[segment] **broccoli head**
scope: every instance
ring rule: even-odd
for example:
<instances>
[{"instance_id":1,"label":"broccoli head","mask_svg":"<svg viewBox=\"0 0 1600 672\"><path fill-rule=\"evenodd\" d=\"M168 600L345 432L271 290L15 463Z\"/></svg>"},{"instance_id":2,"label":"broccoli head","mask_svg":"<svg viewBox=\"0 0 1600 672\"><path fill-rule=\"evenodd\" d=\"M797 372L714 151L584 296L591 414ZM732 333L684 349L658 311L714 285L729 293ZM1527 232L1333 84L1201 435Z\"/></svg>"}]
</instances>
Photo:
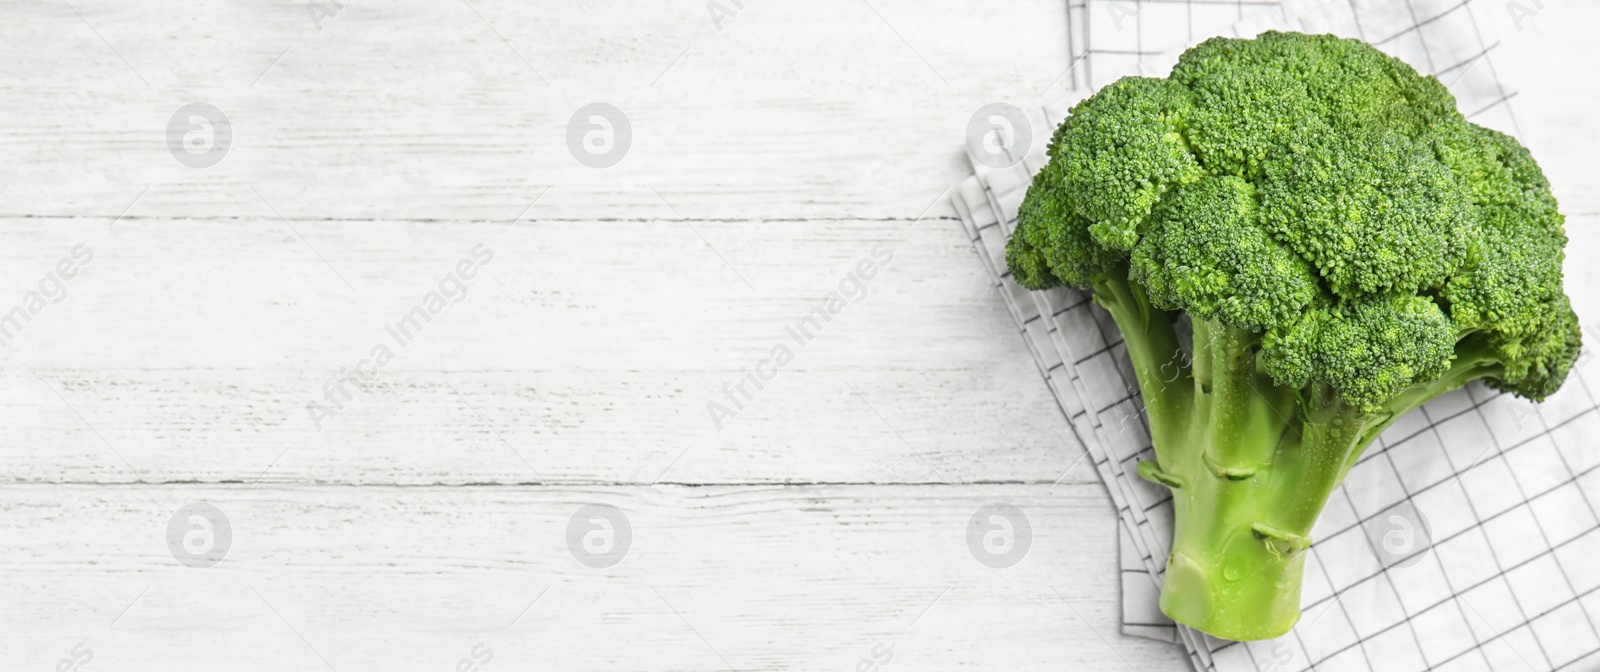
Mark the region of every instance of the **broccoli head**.
<instances>
[{"instance_id":1,"label":"broccoli head","mask_svg":"<svg viewBox=\"0 0 1600 672\"><path fill-rule=\"evenodd\" d=\"M1580 352L1580 330L1562 286L1564 220L1539 165L1514 138L1466 121L1445 86L1361 41L1269 31L1253 39L1213 38L1185 52L1167 78L1124 77L1075 106L1050 139L1048 165L1036 176L1022 204L1006 258L1017 281L1029 288L1087 287L1117 321L1141 387L1157 459L1140 465L1140 474L1174 491L1176 532L1162 596L1162 608L1174 619L1220 637L1256 640L1284 634L1297 621L1303 548L1326 499L1375 436L1416 405L1475 380L1538 402L1558 389ZM1181 343L1178 324L1186 316L1193 340Z\"/></svg>"}]
</instances>

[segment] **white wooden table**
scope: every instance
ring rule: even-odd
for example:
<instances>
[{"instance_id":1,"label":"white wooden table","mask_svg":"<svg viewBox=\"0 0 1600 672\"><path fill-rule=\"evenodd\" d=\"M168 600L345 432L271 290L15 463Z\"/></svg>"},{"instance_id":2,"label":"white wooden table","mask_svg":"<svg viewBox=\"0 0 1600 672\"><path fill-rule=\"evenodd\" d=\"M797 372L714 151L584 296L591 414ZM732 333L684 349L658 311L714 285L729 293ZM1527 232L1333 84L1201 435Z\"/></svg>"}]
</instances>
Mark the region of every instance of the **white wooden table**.
<instances>
[{"instance_id":1,"label":"white wooden table","mask_svg":"<svg viewBox=\"0 0 1600 672\"><path fill-rule=\"evenodd\" d=\"M0 668L159 670L445 670L475 659L479 669L622 670L880 669L1185 669L1177 647L1120 636L1113 509L1077 447L943 197L967 171L959 142L969 114L985 103L1042 101L1067 62L1064 2L728 2L720 31L699 0L656 3L368 2L324 5L321 31L303 2L200 3L61 0L6 4L0 27L0 256L0 310L11 311L80 243L94 256L1 347ZM1543 161L1569 216L1569 285L1583 315L1600 315L1593 157L1600 142L1600 53L1589 48L1600 7L1569 0L1544 10L1503 54L1521 91L1523 138ZM436 317L319 429L306 405L325 402L324 384L356 366L480 242L495 256ZM1019 506L1034 527L1033 547L1020 565L996 570L976 562L966 545L967 520L981 505ZM607 170L582 166L567 149L567 119L596 100L624 110L634 135L625 159ZM167 148L168 118L191 101L224 110L234 134L223 161L206 169L183 166ZM182 565L168 549L168 519L192 501L223 510L233 537L225 561L204 570ZM633 532L628 555L609 569L584 566L567 546L568 521L586 503L618 506ZM894 260L805 347L786 333L881 244ZM706 408L783 342L795 356L718 429Z\"/></svg>"}]
</instances>

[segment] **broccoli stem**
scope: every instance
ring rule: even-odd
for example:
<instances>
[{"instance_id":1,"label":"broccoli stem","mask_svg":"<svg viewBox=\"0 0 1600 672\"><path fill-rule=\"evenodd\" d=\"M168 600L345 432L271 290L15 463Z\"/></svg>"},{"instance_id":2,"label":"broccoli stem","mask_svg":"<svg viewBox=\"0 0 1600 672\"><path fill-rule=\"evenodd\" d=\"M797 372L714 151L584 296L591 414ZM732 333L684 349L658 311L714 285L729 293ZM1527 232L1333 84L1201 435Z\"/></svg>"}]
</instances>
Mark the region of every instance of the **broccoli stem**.
<instances>
[{"instance_id":1,"label":"broccoli stem","mask_svg":"<svg viewBox=\"0 0 1600 672\"><path fill-rule=\"evenodd\" d=\"M1193 319L1192 357L1183 354L1171 314L1152 305L1143 288L1119 268L1095 279L1094 299L1111 313L1122 333L1144 403L1156 459L1139 464L1140 475L1173 490L1175 531L1161 596L1162 610L1176 621L1220 637L1241 640L1267 639L1287 633L1298 620L1305 547L1311 545L1310 532L1327 500L1372 439L1412 408L1474 379L1498 375L1504 370L1488 343L1471 333L1460 336L1453 365L1440 379L1407 387L1375 414L1344 403L1334 388L1318 381L1302 389L1276 384L1261 364L1262 335L1213 320Z\"/></svg>"},{"instance_id":2,"label":"broccoli stem","mask_svg":"<svg viewBox=\"0 0 1600 672\"><path fill-rule=\"evenodd\" d=\"M1151 306L1138 284L1113 276L1095 283L1096 300L1110 312L1123 333L1143 396L1157 460L1139 465L1142 476L1173 489L1175 534L1162 595L1162 610L1178 621L1216 635L1237 639L1271 638L1289 630L1298 619L1299 589L1310 527L1341 476L1366 418L1340 403L1330 390L1315 396L1321 406L1302 416L1297 389L1275 385L1259 364L1260 335L1210 320L1194 320L1193 359L1185 363L1170 315Z\"/></svg>"},{"instance_id":3,"label":"broccoli stem","mask_svg":"<svg viewBox=\"0 0 1600 672\"><path fill-rule=\"evenodd\" d=\"M1311 408L1295 410L1293 389L1261 385L1248 339L1221 338L1222 347L1213 347L1212 358L1232 363L1231 375L1213 377L1211 390L1195 408L1196 419L1181 460L1158 459L1174 496L1175 533L1161 597L1162 610L1175 620L1220 637L1241 640L1267 639L1286 633L1298 620L1304 556L1316 518L1356 454L1366 416L1344 404L1329 390L1311 390Z\"/></svg>"},{"instance_id":4,"label":"broccoli stem","mask_svg":"<svg viewBox=\"0 0 1600 672\"><path fill-rule=\"evenodd\" d=\"M1258 470L1269 466L1295 415L1296 398L1293 390L1276 385L1258 364L1261 334L1207 320L1194 321L1195 371L1193 421L1206 426L1202 455L1203 465L1219 477L1238 479L1247 478Z\"/></svg>"},{"instance_id":5,"label":"broccoli stem","mask_svg":"<svg viewBox=\"0 0 1600 672\"><path fill-rule=\"evenodd\" d=\"M1118 270L1097 278L1094 287L1094 299L1112 314L1123 336L1144 404L1153 443L1159 455L1165 446L1178 446L1187 427L1189 409L1192 404L1191 367L1180 347L1172 316L1152 305L1142 286L1128 280L1126 264Z\"/></svg>"},{"instance_id":6,"label":"broccoli stem","mask_svg":"<svg viewBox=\"0 0 1600 672\"><path fill-rule=\"evenodd\" d=\"M1285 633L1298 620L1299 590L1310 526L1333 488L1360 424L1343 432L1331 431L1353 422L1335 409L1305 417L1298 411L1296 389L1275 385L1259 364L1261 335L1212 320L1194 320L1194 373L1187 429L1178 448L1158 452L1157 462L1141 472L1160 476L1173 491L1175 533L1161 598L1162 610L1177 621L1221 637L1261 640Z\"/></svg>"},{"instance_id":7,"label":"broccoli stem","mask_svg":"<svg viewBox=\"0 0 1600 672\"><path fill-rule=\"evenodd\" d=\"M1310 532L1327 500L1371 440L1398 417L1439 394L1503 370L1489 347L1477 339L1462 338L1452 368L1440 379L1403 390L1379 413L1366 413L1342 401L1335 389L1323 382L1300 389L1275 384L1260 363L1261 335L1212 320L1193 320L1192 364L1172 359L1179 347L1170 316L1152 307L1136 283L1106 279L1095 284L1097 300L1109 310L1123 332L1145 402L1157 459L1139 464L1140 475L1173 490L1175 532L1161 597L1162 610L1176 621L1220 637L1239 640L1267 639L1287 633L1298 620L1305 549L1311 544Z\"/></svg>"}]
</instances>

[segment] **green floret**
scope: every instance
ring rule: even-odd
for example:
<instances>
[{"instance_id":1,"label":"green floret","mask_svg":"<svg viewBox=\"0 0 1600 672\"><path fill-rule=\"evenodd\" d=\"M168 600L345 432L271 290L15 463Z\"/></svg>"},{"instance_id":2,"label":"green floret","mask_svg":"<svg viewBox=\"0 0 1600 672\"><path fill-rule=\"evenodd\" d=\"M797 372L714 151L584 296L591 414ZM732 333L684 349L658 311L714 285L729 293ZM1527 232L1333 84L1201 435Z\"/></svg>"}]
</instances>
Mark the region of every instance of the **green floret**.
<instances>
[{"instance_id":1,"label":"green floret","mask_svg":"<svg viewBox=\"0 0 1600 672\"><path fill-rule=\"evenodd\" d=\"M1055 276L1044 260L1043 252L1023 235L1024 229L1019 226L1018 231L1014 234L1016 242L1008 244L1006 256L1007 265L1012 272L1016 282L1026 288L1033 290L1040 290L1058 286L1062 284Z\"/></svg>"},{"instance_id":2,"label":"green floret","mask_svg":"<svg viewBox=\"0 0 1600 672\"><path fill-rule=\"evenodd\" d=\"M1007 261L1018 282L1033 289L1065 285L1088 288L1118 324L1142 394L1156 459L1140 464L1140 474L1174 491L1174 537L1160 603L1169 617L1219 637L1266 639L1286 632L1298 620L1299 586L1310 531L1327 498L1372 439L1417 405L1475 380L1531 399L1542 400L1561 386L1582 348L1578 323L1563 288L1564 220L1539 165L1514 138L1468 123L1440 82L1360 41L1268 31L1255 39L1211 39L1184 53L1168 78L1123 78L1075 106L1050 140L1049 159L1022 202ZM1193 331L1187 343L1176 326L1186 315Z\"/></svg>"},{"instance_id":3,"label":"green floret","mask_svg":"<svg viewBox=\"0 0 1600 672\"><path fill-rule=\"evenodd\" d=\"M1491 387L1540 402L1559 389L1582 351L1581 330L1576 316L1571 309L1568 297L1563 295L1532 312L1532 320L1523 323L1525 334L1515 338L1495 333L1486 339L1501 369L1495 375L1485 377L1485 382Z\"/></svg>"},{"instance_id":4,"label":"green floret","mask_svg":"<svg viewBox=\"0 0 1600 672\"><path fill-rule=\"evenodd\" d=\"M1456 345L1456 333L1449 320L1433 301L1421 295L1354 302L1308 312L1296 323L1272 335L1263 350L1263 364L1278 382L1300 388L1319 378L1337 390L1341 399L1361 412L1375 413L1407 387L1436 379L1447 371Z\"/></svg>"},{"instance_id":5,"label":"green floret","mask_svg":"<svg viewBox=\"0 0 1600 672\"><path fill-rule=\"evenodd\" d=\"M1304 261L1272 240L1267 231L1258 225L1255 189L1248 181L1235 177L1209 177L1178 188L1160 203L1152 217L1149 231L1131 253L1131 276L1146 287L1153 302L1164 309L1185 309L1194 319L1215 319L1255 332L1298 317L1319 294L1316 276Z\"/></svg>"},{"instance_id":6,"label":"green floret","mask_svg":"<svg viewBox=\"0 0 1600 672\"><path fill-rule=\"evenodd\" d=\"M1089 220L1076 211L1057 163L1053 162L1036 175L1019 208L1016 231L1008 246L1007 256L1018 283L1031 289L1042 289L1063 284L1077 286L1091 285L1095 277L1117 267L1122 255L1096 243L1089 231Z\"/></svg>"},{"instance_id":7,"label":"green floret","mask_svg":"<svg viewBox=\"0 0 1600 672\"><path fill-rule=\"evenodd\" d=\"M1473 240L1462 267L1443 289L1442 297L1450 303L1457 330L1481 335L1503 367L1489 382L1491 386L1539 401L1559 388L1581 347L1578 323L1561 285L1565 238L1563 220L1544 176L1526 149L1507 135L1470 125L1442 144L1441 152L1456 166L1458 176L1468 176L1478 217Z\"/></svg>"},{"instance_id":8,"label":"green floret","mask_svg":"<svg viewBox=\"0 0 1600 672\"><path fill-rule=\"evenodd\" d=\"M1289 138L1306 133L1326 130L1307 87L1291 71L1275 68L1238 68L1226 56L1240 56L1240 50L1228 44L1212 41L1190 51L1174 69L1173 80L1181 82L1194 92L1195 105L1187 137L1197 159L1210 174L1233 175L1258 180L1266 159L1282 153ZM1199 58L1191 57L1203 52L1223 52Z\"/></svg>"},{"instance_id":9,"label":"green floret","mask_svg":"<svg viewBox=\"0 0 1600 672\"><path fill-rule=\"evenodd\" d=\"M1136 243L1141 226L1156 202L1172 186L1198 178L1202 171L1184 143L1183 122L1192 104L1187 89L1164 79L1130 77L1117 81L1077 105L1052 137L1052 148L1068 148L1072 155L1062 162L1063 187L1074 196L1075 211L1089 220L1095 241L1112 249L1129 250Z\"/></svg>"},{"instance_id":10,"label":"green floret","mask_svg":"<svg viewBox=\"0 0 1600 672\"><path fill-rule=\"evenodd\" d=\"M1430 147L1399 134L1370 131L1366 135L1323 134L1298 138L1288 151L1268 160L1262 191L1262 219L1275 235L1316 266L1333 293L1346 298L1390 291L1412 292L1441 285L1459 262L1458 240L1452 235L1460 222L1471 218L1468 203L1450 170L1436 159Z\"/></svg>"}]
</instances>

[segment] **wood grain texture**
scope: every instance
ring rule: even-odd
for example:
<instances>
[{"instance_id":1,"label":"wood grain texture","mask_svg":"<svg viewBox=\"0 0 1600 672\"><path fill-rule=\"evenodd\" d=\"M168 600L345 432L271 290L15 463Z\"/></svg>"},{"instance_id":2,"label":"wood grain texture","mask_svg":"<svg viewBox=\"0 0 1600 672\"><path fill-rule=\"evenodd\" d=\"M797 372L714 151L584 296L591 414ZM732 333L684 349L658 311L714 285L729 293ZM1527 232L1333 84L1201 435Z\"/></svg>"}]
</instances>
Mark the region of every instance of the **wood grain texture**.
<instances>
[{"instance_id":1,"label":"wood grain texture","mask_svg":"<svg viewBox=\"0 0 1600 672\"><path fill-rule=\"evenodd\" d=\"M10 2L0 32L0 310L10 310L80 242L97 256L0 351L0 522L4 669L51 669L80 642L96 652L89 669L452 669L481 642L497 656L486 669L852 669L880 643L893 647L892 669L1185 669L1178 648L1119 635L1113 510L1096 478L1075 461L1081 453L943 198L969 170L958 143L969 114L987 102L1038 103L1068 65L1064 2L750 1L718 30L701 3L350 2L318 31L303 2ZM1600 6L1551 3L1501 50L1502 76L1517 83L1522 138L1540 158L1570 218L1569 288L1581 315L1600 315L1593 173L1600 82L1571 74L1595 64L1589 32ZM331 377L355 364L479 242L497 259L321 431L305 411ZM720 431L706 410L880 243L895 260ZM575 563L560 536L575 507L594 501L621 506L637 530L635 551L618 567L596 571ZM190 501L214 502L231 517L238 540L226 563L204 571L180 566L163 547L167 518ZM1024 509L1035 527L1035 548L1020 566L994 571L973 561L962 535L977 506L1004 501ZM568 117L592 100L617 104L636 130L629 156L606 171L580 166L564 146ZM224 162L203 171L179 165L164 146L167 118L194 100L227 112L236 138Z\"/></svg>"},{"instance_id":2,"label":"wood grain texture","mask_svg":"<svg viewBox=\"0 0 1600 672\"><path fill-rule=\"evenodd\" d=\"M31 189L3 178L13 213L116 214L142 182L183 186L182 191L151 194L151 205L169 204L190 215L259 215L254 199L230 200L251 182L282 196L285 214L324 217L511 218L545 185L560 184L540 215L579 218L659 216L666 212L646 184L682 199L677 205L687 217L911 217L966 170L957 141L974 109L992 99L1027 97L1049 86L1067 66L1065 6L1053 0L1030 0L1002 13L980 3L835 0L817 3L751 2L718 32L703 2L552 5L479 0L473 3L352 1L318 33L302 2L126 5L84 2L73 4L132 67L123 64L61 3L29 3L0 35L0 54L18 87L0 95L13 116L6 143L28 164L10 163L0 176L30 177ZM167 156L161 132L176 107L197 99L222 108L235 124L236 147L223 163L198 175ZM601 172L581 166L566 151L564 128L577 107L599 99L626 111L635 129L635 145L622 164ZM61 49L40 50L46 25Z\"/></svg>"},{"instance_id":3,"label":"wood grain texture","mask_svg":"<svg viewBox=\"0 0 1600 672\"><path fill-rule=\"evenodd\" d=\"M102 665L119 669L194 669L219 665L255 669L450 669L478 643L489 645L496 658L486 669L693 670L851 669L881 643L892 648L894 660L882 669L1171 669L1178 663L1172 647L1119 638L1111 627L1119 610L1115 582L1083 580L1078 568L1115 566L1115 533L1100 484L1058 486L462 487L390 487L22 486L0 491L0 532L11 542L0 563L6 599L0 615L6 631L30 634L7 642L3 660L8 669L45 668L84 642ZM172 510L191 501L211 501L233 522L233 547L223 563L201 572L174 564L161 533ZM1034 527L1033 548L1023 562L1005 570L976 563L965 544L967 520L979 506L1007 501L1025 512ZM567 522L580 505L603 502L623 509L633 529L633 548L621 564L594 570L576 562L563 541Z\"/></svg>"},{"instance_id":4,"label":"wood grain texture","mask_svg":"<svg viewBox=\"0 0 1600 672\"><path fill-rule=\"evenodd\" d=\"M1081 453L956 226L946 222L828 221L752 227L709 221L697 225L761 289L750 289L684 222L372 223L360 225L255 220L237 224L175 219L63 226L15 219L0 228L0 248L37 254L6 265L11 286L28 286L80 240L95 252L59 304L49 304L1 351L12 441L3 442L11 481L233 481L379 483L566 482L1053 482ZM403 348L387 333L481 241L496 257L465 284L465 299L444 309ZM803 347L787 333L881 242L894 258ZM306 405L326 402L324 384L366 359L379 342L395 350L394 361L335 418L315 423ZM723 386L736 384L780 343L796 354L766 385L737 416L714 423L707 402L728 405ZM313 240L337 271L325 266L293 230ZM602 231L610 245L578 255ZM782 265L762 251L782 249Z\"/></svg>"}]
</instances>

